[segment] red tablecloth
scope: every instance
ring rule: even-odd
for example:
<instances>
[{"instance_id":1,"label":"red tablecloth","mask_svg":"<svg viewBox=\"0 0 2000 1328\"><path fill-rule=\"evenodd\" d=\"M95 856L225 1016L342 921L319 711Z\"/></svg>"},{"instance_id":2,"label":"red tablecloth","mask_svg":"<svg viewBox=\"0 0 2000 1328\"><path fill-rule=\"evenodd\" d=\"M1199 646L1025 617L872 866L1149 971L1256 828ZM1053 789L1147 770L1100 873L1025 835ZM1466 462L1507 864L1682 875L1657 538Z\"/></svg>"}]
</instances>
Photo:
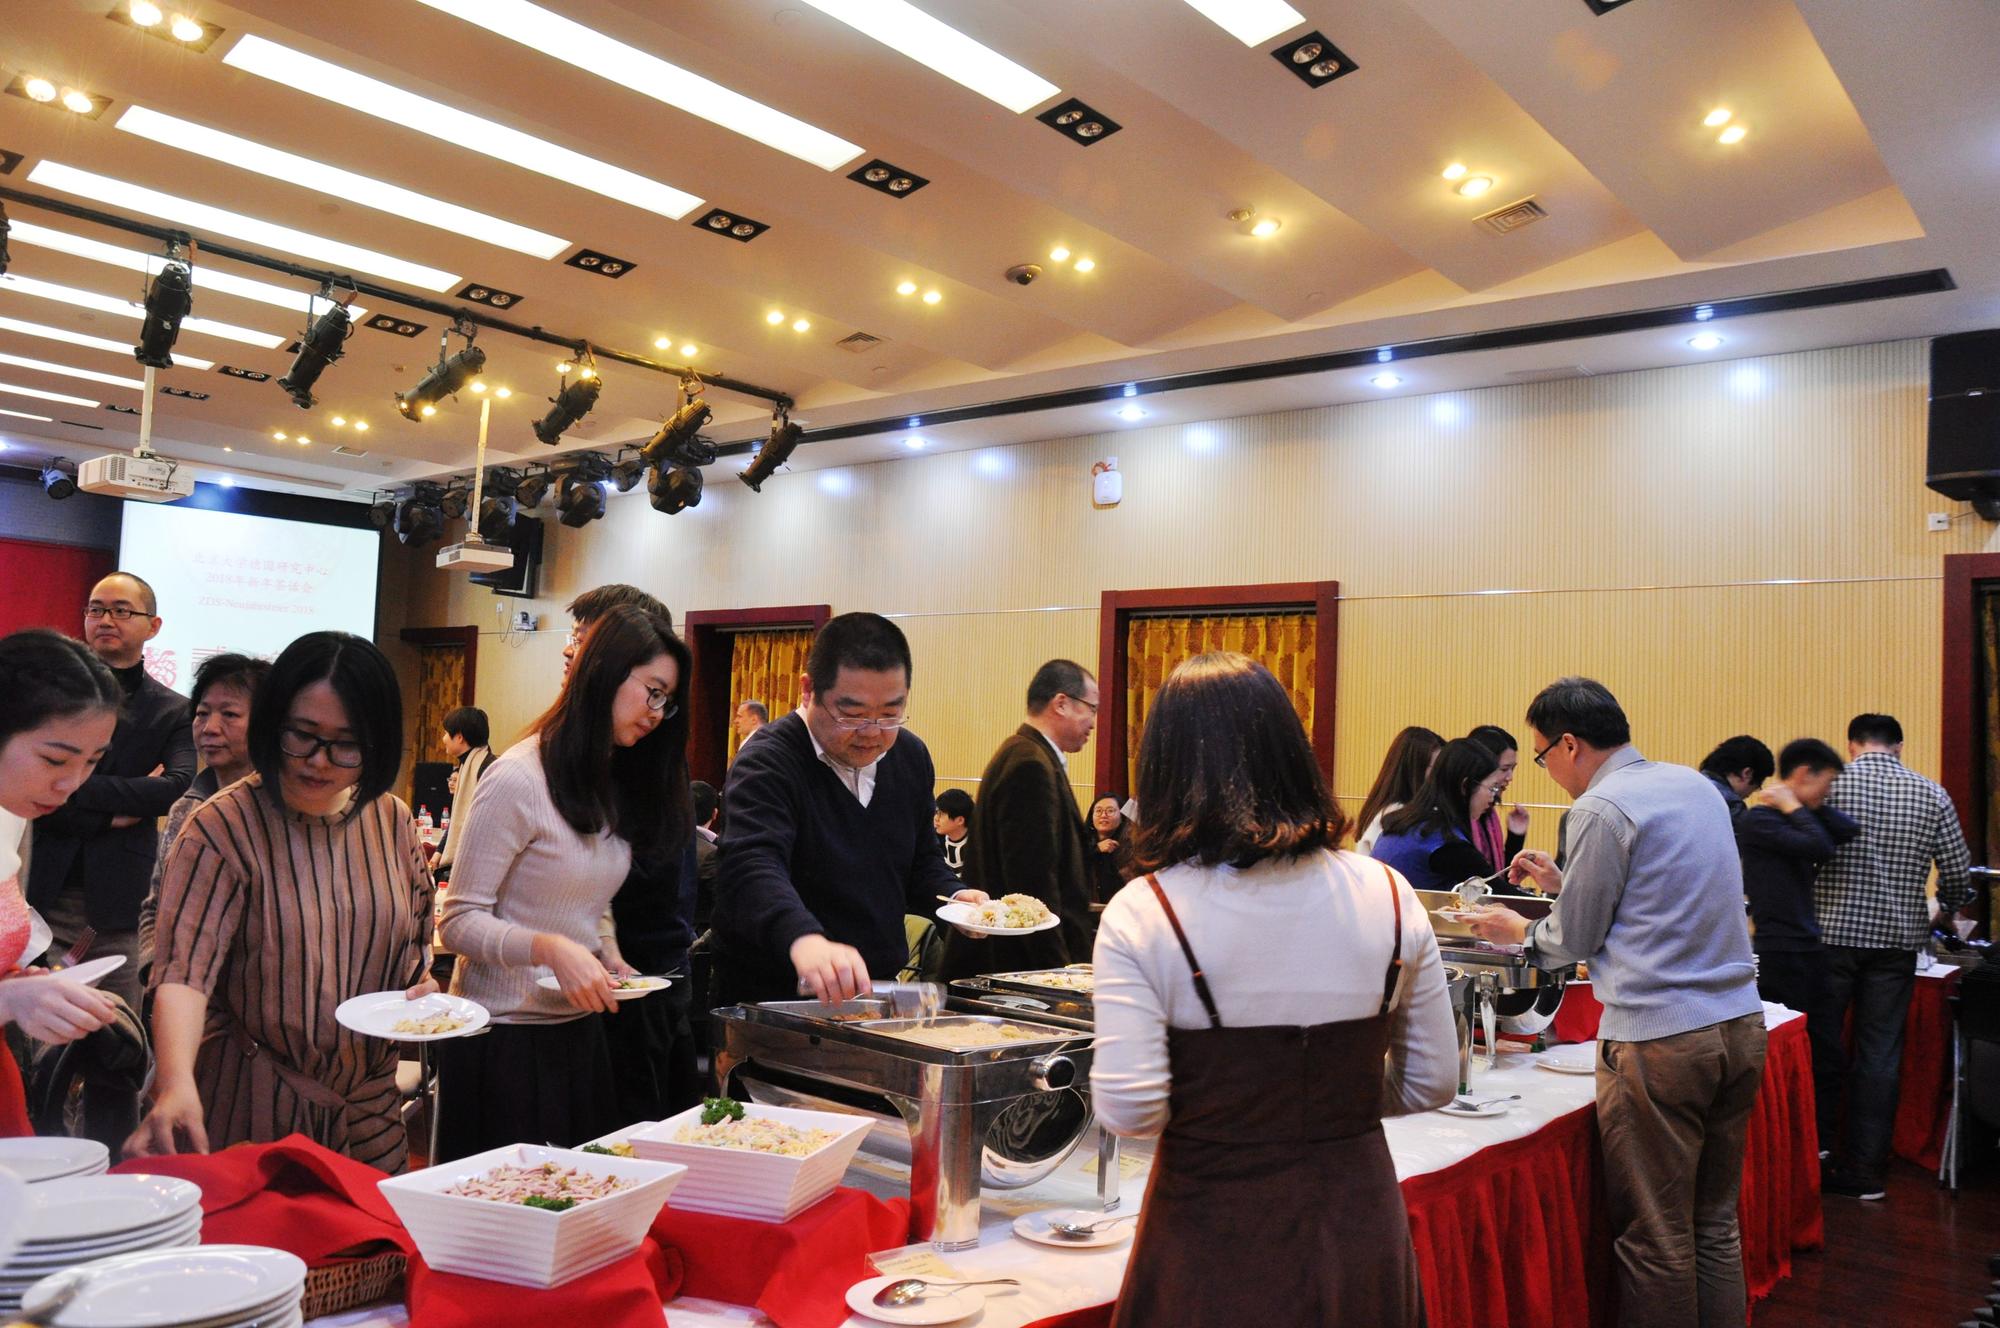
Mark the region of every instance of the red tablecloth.
<instances>
[{"instance_id":1,"label":"red tablecloth","mask_svg":"<svg viewBox=\"0 0 2000 1328\"><path fill-rule=\"evenodd\" d=\"M1892 1139L1894 1155L1936 1172L1948 1123L1951 1098L1951 1017L1947 1001L1962 972L1955 968L1940 977L1917 977L1906 1019L1900 1078L1900 1092ZM1547 1037L1553 1043L1594 1041L1603 1010L1586 982L1569 984Z\"/></svg>"},{"instance_id":2,"label":"red tablecloth","mask_svg":"<svg viewBox=\"0 0 2000 1328\"><path fill-rule=\"evenodd\" d=\"M1403 1187L1430 1323L1436 1328L1593 1328L1611 1323L1615 1309L1610 1234L1604 1209L1594 1108L1585 1108L1557 1119L1531 1136L1485 1149L1455 1166L1404 1181ZM1764 1083L1749 1127L1740 1213L1746 1276L1753 1299L1764 1297L1790 1270L1791 1252L1823 1243L1810 1052L1803 1019L1793 1019L1771 1033ZM1098 1328L1109 1321L1109 1305L1043 1320L1032 1328Z\"/></svg>"}]
</instances>

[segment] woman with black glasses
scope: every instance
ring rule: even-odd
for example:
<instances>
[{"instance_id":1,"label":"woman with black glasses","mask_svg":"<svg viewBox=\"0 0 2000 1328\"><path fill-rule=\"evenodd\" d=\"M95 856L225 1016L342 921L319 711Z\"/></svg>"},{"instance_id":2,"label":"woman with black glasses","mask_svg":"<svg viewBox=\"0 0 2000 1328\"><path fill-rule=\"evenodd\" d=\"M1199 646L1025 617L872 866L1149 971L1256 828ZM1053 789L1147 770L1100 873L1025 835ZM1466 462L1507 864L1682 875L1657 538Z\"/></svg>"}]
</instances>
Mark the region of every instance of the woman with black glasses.
<instances>
[{"instance_id":1,"label":"woman with black glasses","mask_svg":"<svg viewBox=\"0 0 2000 1328\"><path fill-rule=\"evenodd\" d=\"M360 1036L336 1024L334 1009L351 996L400 987L414 997L436 989L426 974L432 885L408 805L388 792L401 763L403 706L393 669L373 643L347 633L319 632L301 637L282 652L251 702L248 747L253 772L192 811L174 842L161 878L152 992L157 1067L152 1108L124 1148L128 1156L214 1149L298 1133L383 1170L399 1171L407 1162L392 1043Z\"/></svg>"},{"instance_id":2,"label":"woman with black glasses","mask_svg":"<svg viewBox=\"0 0 2000 1328\"><path fill-rule=\"evenodd\" d=\"M486 1006L493 1018L485 1036L439 1044L441 1161L517 1141L578 1144L622 1125L602 1015L616 1017L613 978L602 957L612 933L609 905L638 856L657 860L680 854L693 829L685 760L687 724L680 702L691 660L667 621L631 605L605 613L587 633L555 704L480 778L439 927L443 944L463 958L453 974L453 991ZM545 989L537 980L550 974L560 990Z\"/></svg>"}]
</instances>

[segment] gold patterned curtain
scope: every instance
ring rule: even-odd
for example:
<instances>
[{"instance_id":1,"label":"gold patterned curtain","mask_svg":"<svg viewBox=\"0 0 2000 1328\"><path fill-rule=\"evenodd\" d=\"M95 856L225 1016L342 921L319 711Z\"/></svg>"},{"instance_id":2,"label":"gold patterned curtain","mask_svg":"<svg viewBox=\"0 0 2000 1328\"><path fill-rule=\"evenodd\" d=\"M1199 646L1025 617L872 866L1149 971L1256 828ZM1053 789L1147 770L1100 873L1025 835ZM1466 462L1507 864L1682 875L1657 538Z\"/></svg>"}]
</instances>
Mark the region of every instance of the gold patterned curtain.
<instances>
[{"instance_id":1,"label":"gold patterned curtain","mask_svg":"<svg viewBox=\"0 0 2000 1328\"><path fill-rule=\"evenodd\" d=\"M1136 788L1136 769L1146 715L1152 700L1174 668L1192 656L1214 651L1238 651L1262 663L1283 684L1309 735L1312 731L1316 638L1314 613L1293 611L1242 615L1164 616L1133 617L1128 623L1126 649L1127 790Z\"/></svg>"},{"instance_id":2,"label":"gold patterned curtain","mask_svg":"<svg viewBox=\"0 0 2000 1328\"><path fill-rule=\"evenodd\" d=\"M439 762L450 760L442 746L443 719L462 704L466 650L460 645L422 647L419 652L418 702L412 709L412 730L410 748L417 762Z\"/></svg>"},{"instance_id":3,"label":"gold patterned curtain","mask_svg":"<svg viewBox=\"0 0 2000 1328\"><path fill-rule=\"evenodd\" d=\"M810 627L737 632L733 634L729 710L732 722L738 706L745 700L759 700L766 706L771 721L796 709L799 682L815 633ZM732 761L740 739L731 723L727 750Z\"/></svg>"},{"instance_id":4,"label":"gold patterned curtain","mask_svg":"<svg viewBox=\"0 0 2000 1328\"><path fill-rule=\"evenodd\" d=\"M1984 716L1985 782L1985 809L1987 856L1990 863L2000 842L2000 591L1988 589L1982 593L1980 617L1982 640L1980 660Z\"/></svg>"}]
</instances>

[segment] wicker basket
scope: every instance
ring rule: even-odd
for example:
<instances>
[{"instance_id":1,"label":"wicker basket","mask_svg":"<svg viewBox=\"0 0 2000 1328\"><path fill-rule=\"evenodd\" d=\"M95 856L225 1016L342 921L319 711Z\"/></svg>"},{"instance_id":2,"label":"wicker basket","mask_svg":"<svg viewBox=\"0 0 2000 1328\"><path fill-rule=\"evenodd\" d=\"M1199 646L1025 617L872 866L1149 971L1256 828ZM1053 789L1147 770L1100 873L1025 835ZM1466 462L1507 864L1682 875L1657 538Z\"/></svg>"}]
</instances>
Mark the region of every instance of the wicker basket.
<instances>
[{"instance_id":1,"label":"wicker basket","mask_svg":"<svg viewBox=\"0 0 2000 1328\"><path fill-rule=\"evenodd\" d=\"M344 1259L308 1270L301 1307L303 1317L308 1320L322 1316L390 1300L400 1300L407 1269L407 1257L399 1251L392 1250L381 1254Z\"/></svg>"}]
</instances>

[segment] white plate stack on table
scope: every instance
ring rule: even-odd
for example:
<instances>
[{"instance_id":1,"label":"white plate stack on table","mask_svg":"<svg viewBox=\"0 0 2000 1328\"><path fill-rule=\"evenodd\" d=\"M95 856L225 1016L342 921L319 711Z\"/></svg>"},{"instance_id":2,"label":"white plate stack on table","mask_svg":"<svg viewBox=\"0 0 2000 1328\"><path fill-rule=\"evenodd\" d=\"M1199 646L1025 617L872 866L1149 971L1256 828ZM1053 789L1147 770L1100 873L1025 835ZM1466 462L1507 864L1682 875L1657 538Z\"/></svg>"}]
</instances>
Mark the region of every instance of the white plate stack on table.
<instances>
[{"instance_id":1,"label":"white plate stack on table","mask_svg":"<svg viewBox=\"0 0 2000 1328\"><path fill-rule=\"evenodd\" d=\"M199 1243L201 1223L200 1188L188 1181L153 1175L100 1175L53 1180L33 1186L28 1192L33 1206L22 1241L0 1269L0 1313L20 1309L28 1289L50 1276L112 1256L193 1246Z\"/></svg>"},{"instance_id":2,"label":"white plate stack on table","mask_svg":"<svg viewBox=\"0 0 2000 1328\"><path fill-rule=\"evenodd\" d=\"M624 1137L638 1157L685 1165L689 1174L674 1195L673 1207L778 1222L787 1221L833 1192L874 1122L868 1117L744 1103L742 1127L765 1121L797 1130L821 1130L833 1136L807 1154L795 1155L758 1151L746 1147L676 1141L684 1127L699 1126L705 1107L695 1107L659 1123L627 1131Z\"/></svg>"},{"instance_id":3,"label":"white plate stack on table","mask_svg":"<svg viewBox=\"0 0 2000 1328\"><path fill-rule=\"evenodd\" d=\"M0 1166L25 1182L36 1183L68 1178L101 1175L108 1170L108 1149L101 1143L92 1140L55 1137L0 1138Z\"/></svg>"},{"instance_id":4,"label":"white plate stack on table","mask_svg":"<svg viewBox=\"0 0 2000 1328\"><path fill-rule=\"evenodd\" d=\"M44 1314L77 1283L75 1295L46 1321L54 1328L299 1328L306 1267L302 1260L287 1252L257 1246L217 1245L184 1250L162 1250L107 1258L39 1282L26 1296L22 1308L30 1315Z\"/></svg>"},{"instance_id":5,"label":"white plate stack on table","mask_svg":"<svg viewBox=\"0 0 2000 1328\"><path fill-rule=\"evenodd\" d=\"M507 1283L544 1288L559 1286L636 1252L657 1214L686 1174L684 1167L652 1161L518 1143L377 1183L431 1268ZM584 1185L605 1191L598 1197L579 1198L562 1211L511 1200L446 1192L472 1183L503 1184L511 1194ZM507 1177L531 1170L548 1180L546 1184L495 1180L503 1167Z\"/></svg>"}]
</instances>

